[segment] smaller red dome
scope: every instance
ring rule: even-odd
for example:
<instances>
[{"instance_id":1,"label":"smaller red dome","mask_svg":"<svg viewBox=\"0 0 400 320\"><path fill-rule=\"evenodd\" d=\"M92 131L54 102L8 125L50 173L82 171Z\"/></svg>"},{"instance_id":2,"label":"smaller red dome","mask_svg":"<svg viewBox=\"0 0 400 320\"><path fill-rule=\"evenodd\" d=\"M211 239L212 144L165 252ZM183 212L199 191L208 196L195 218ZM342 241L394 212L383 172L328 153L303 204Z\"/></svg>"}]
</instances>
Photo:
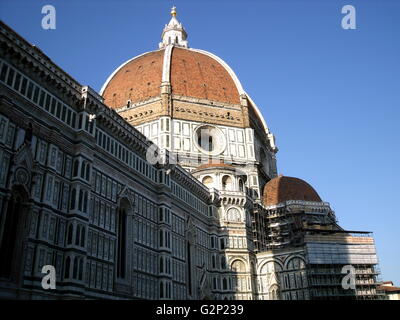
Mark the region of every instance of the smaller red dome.
<instances>
[{"instance_id":1,"label":"smaller red dome","mask_svg":"<svg viewBox=\"0 0 400 320\"><path fill-rule=\"evenodd\" d=\"M271 180L264 186L263 195L263 202L265 206L274 205L287 201L292 200L299 200L317 202L322 202L322 201L318 194L311 185L303 180L297 178L291 177L287 177L281 175Z\"/></svg>"}]
</instances>

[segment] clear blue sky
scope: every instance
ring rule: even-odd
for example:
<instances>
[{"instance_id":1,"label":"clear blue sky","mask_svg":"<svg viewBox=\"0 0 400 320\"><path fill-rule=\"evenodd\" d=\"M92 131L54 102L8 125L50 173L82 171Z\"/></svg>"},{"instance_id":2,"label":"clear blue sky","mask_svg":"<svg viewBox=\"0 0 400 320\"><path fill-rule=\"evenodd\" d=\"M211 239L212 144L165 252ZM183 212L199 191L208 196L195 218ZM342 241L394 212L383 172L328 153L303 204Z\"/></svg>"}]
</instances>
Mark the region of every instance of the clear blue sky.
<instances>
[{"instance_id":1,"label":"clear blue sky","mask_svg":"<svg viewBox=\"0 0 400 320\"><path fill-rule=\"evenodd\" d=\"M56 63L82 84L88 84L98 91L111 72L123 62L141 53L157 48L163 26L170 20L169 12L172 5L177 5L179 19L184 25L189 35L189 46L214 52L227 62L237 74L245 89L261 109L271 130L276 136L278 148L278 169L281 174L302 178L314 186L324 200L330 202L342 226L351 230L366 230L374 232L383 280L392 280L400 286L400 227L400 210L396 201L400 200L400 153L399 149L400 91L400 0L376 0L232 1L170 1L164 0L128 1L104 1L48 0L44 1L0 0L0 18L29 41L38 46ZM57 30L42 30L41 25L41 7L46 4L53 4L57 11ZM357 30L342 30L341 25L341 8L348 3L356 8Z\"/></svg>"}]
</instances>

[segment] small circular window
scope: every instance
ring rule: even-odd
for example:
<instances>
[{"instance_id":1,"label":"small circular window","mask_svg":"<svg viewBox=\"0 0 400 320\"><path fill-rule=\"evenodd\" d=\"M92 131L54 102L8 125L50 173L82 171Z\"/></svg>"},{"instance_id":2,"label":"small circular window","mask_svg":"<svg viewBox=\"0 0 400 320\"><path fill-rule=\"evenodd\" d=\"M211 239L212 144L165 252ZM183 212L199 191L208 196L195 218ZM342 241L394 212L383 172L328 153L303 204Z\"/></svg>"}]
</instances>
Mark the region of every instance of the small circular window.
<instances>
[{"instance_id":1,"label":"small circular window","mask_svg":"<svg viewBox=\"0 0 400 320\"><path fill-rule=\"evenodd\" d=\"M225 148L225 140L224 135L221 130L213 126L205 125L206 126L201 126L196 129L194 136L194 140L197 147L201 152L208 154L214 155L219 154L223 152Z\"/></svg>"}]
</instances>

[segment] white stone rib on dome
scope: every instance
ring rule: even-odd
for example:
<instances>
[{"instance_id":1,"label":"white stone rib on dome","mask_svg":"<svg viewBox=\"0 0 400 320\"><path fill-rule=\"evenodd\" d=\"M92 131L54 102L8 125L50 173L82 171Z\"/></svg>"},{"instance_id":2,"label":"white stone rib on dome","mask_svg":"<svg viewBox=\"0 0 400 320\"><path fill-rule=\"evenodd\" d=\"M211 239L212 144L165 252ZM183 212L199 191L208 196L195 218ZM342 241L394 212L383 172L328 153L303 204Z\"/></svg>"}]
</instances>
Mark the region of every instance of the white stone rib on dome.
<instances>
[{"instance_id":1,"label":"white stone rib on dome","mask_svg":"<svg viewBox=\"0 0 400 320\"><path fill-rule=\"evenodd\" d=\"M270 133L269 129L263 116L260 110L253 100L251 98L247 93L245 93L247 97L253 106L256 112L256 113L261 121L263 125L265 131L268 135Z\"/></svg>"},{"instance_id":2,"label":"white stone rib on dome","mask_svg":"<svg viewBox=\"0 0 400 320\"><path fill-rule=\"evenodd\" d=\"M255 110L257 115L261 121L263 126L266 133L269 134L270 132L263 116L260 110L251 98L244 90L238 78L234 72L229 66L226 62L219 57L207 51L198 49L188 48L184 48L184 49L203 54L210 57L215 60L222 65L229 74L234 82L239 93L239 95L244 95L248 98ZM164 48L158 50L150 51L144 53L134 57L128 60L122 64L108 77L106 81L103 85L100 91L100 95L103 95L104 91L108 84L117 72L127 64L132 61L136 59L149 53L154 52L165 49L163 60L162 83L170 83L171 74L170 73L171 67L172 51L175 45L171 44Z\"/></svg>"},{"instance_id":3,"label":"white stone rib on dome","mask_svg":"<svg viewBox=\"0 0 400 320\"><path fill-rule=\"evenodd\" d=\"M171 61L173 45L171 44L167 46L166 46L163 59L164 59L163 62L162 81L163 83L167 82L168 84L170 81L170 77Z\"/></svg>"}]
</instances>

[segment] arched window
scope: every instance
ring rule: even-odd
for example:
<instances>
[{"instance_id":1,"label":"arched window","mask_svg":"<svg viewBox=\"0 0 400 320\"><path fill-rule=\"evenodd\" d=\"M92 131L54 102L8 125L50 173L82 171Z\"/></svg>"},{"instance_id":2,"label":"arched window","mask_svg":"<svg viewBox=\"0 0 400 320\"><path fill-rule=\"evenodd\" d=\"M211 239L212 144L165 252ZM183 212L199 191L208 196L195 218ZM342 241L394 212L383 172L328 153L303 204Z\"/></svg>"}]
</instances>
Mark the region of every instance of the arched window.
<instances>
[{"instance_id":1,"label":"arched window","mask_svg":"<svg viewBox=\"0 0 400 320\"><path fill-rule=\"evenodd\" d=\"M70 207L71 210L75 209L76 195L76 190L74 187L71 191Z\"/></svg>"},{"instance_id":2,"label":"arched window","mask_svg":"<svg viewBox=\"0 0 400 320\"><path fill-rule=\"evenodd\" d=\"M227 290L227 279L225 278L223 278L223 290Z\"/></svg>"},{"instance_id":3,"label":"arched window","mask_svg":"<svg viewBox=\"0 0 400 320\"><path fill-rule=\"evenodd\" d=\"M164 298L164 285L162 281L160 283L160 298Z\"/></svg>"},{"instance_id":4,"label":"arched window","mask_svg":"<svg viewBox=\"0 0 400 320\"><path fill-rule=\"evenodd\" d=\"M303 260L297 257L293 257L287 264L286 270L296 270L303 269L305 268L305 264Z\"/></svg>"},{"instance_id":5,"label":"arched window","mask_svg":"<svg viewBox=\"0 0 400 320\"><path fill-rule=\"evenodd\" d=\"M227 213L227 220L233 222L239 222L243 219L241 219L241 215L238 209L236 208L230 208Z\"/></svg>"},{"instance_id":6,"label":"arched window","mask_svg":"<svg viewBox=\"0 0 400 320\"><path fill-rule=\"evenodd\" d=\"M166 239L167 241L167 247L170 248L171 248L171 236L169 232L168 231Z\"/></svg>"},{"instance_id":7,"label":"arched window","mask_svg":"<svg viewBox=\"0 0 400 320\"><path fill-rule=\"evenodd\" d=\"M79 280L82 280L83 278L83 259L82 257L79 261L79 277L78 275Z\"/></svg>"},{"instance_id":8,"label":"arched window","mask_svg":"<svg viewBox=\"0 0 400 320\"><path fill-rule=\"evenodd\" d=\"M244 192L244 185L242 180L240 178L239 181L239 190L240 192Z\"/></svg>"},{"instance_id":9,"label":"arched window","mask_svg":"<svg viewBox=\"0 0 400 320\"><path fill-rule=\"evenodd\" d=\"M118 252L117 277L121 278L125 278L126 264L126 247L127 227L126 228L127 221L127 205L126 203L122 203L120 209L119 208L118 225Z\"/></svg>"},{"instance_id":10,"label":"arched window","mask_svg":"<svg viewBox=\"0 0 400 320\"><path fill-rule=\"evenodd\" d=\"M253 189L252 191L253 193L253 198L258 198L259 196L257 191Z\"/></svg>"},{"instance_id":11,"label":"arched window","mask_svg":"<svg viewBox=\"0 0 400 320\"><path fill-rule=\"evenodd\" d=\"M86 190L84 193L83 206L83 210L81 210L85 213L87 213L88 196L88 192Z\"/></svg>"},{"instance_id":12,"label":"arched window","mask_svg":"<svg viewBox=\"0 0 400 320\"><path fill-rule=\"evenodd\" d=\"M232 263L231 268L232 270L236 272L245 272L245 266L243 262L239 260L236 260Z\"/></svg>"},{"instance_id":13,"label":"arched window","mask_svg":"<svg viewBox=\"0 0 400 320\"><path fill-rule=\"evenodd\" d=\"M79 161L77 158L74 162L73 170L73 174L74 178L76 176L78 176L79 165Z\"/></svg>"},{"instance_id":14,"label":"arched window","mask_svg":"<svg viewBox=\"0 0 400 320\"><path fill-rule=\"evenodd\" d=\"M83 180L85 178L85 174L87 163L86 161L83 161L82 164L80 175Z\"/></svg>"},{"instance_id":15,"label":"arched window","mask_svg":"<svg viewBox=\"0 0 400 320\"><path fill-rule=\"evenodd\" d=\"M65 278L69 278L70 274L70 270L71 260L69 256L66 258L65 267Z\"/></svg>"},{"instance_id":16,"label":"arched window","mask_svg":"<svg viewBox=\"0 0 400 320\"><path fill-rule=\"evenodd\" d=\"M88 182L90 179L90 166L91 165L87 164L86 169L86 176L85 178Z\"/></svg>"},{"instance_id":17,"label":"arched window","mask_svg":"<svg viewBox=\"0 0 400 320\"><path fill-rule=\"evenodd\" d=\"M269 294L270 300L278 300L280 299L280 295L279 290L277 285L272 285L269 290Z\"/></svg>"},{"instance_id":18,"label":"arched window","mask_svg":"<svg viewBox=\"0 0 400 320\"><path fill-rule=\"evenodd\" d=\"M4 225L3 234L1 241L0 254L0 276L7 278L9 278L11 275L13 267L15 250L18 242L18 227L20 223L21 213L23 206L23 198L19 192L13 193L8 202L7 210L5 213Z\"/></svg>"},{"instance_id":19,"label":"arched window","mask_svg":"<svg viewBox=\"0 0 400 320\"><path fill-rule=\"evenodd\" d=\"M214 255L212 257L212 268L216 268L216 259Z\"/></svg>"},{"instance_id":20,"label":"arched window","mask_svg":"<svg viewBox=\"0 0 400 320\"><path fill-rule=\"evenodd\" d=\"M78 258L76 257L74 257L73 268L73 279L77 279L78 265Z\"/></svg>"},{"instance_id":21,"label":"arched window","mask_svg":"<svg viewBox=\"0 0 400 320\"><path fill-rule=\"evenodd\" d=\"M82 226L81 237L81 247L85 247L85 227Z\"/></svg>"},{"instance_id":22,"label":"arched window","mask_svg":"<svg viewBox=\"0 0 400 320\"><path fill-rule=\"evenodd\" d=\"M224 270L226 269L226 260L225 256L222 256L221 259L221 269Z\"/></svg>"},{"instance_id":23,"label":"arched window","mask_svg":"<svg viewBox=\"0 0 400 320\"><path fill-rule=\"evenodd\" d=\"M222 190L232 190L232 180L230 176L225 175L224 177L223 175L222 182Z\"/></svg>"},{"instance_id":24,"label":"arched window","mask_svg":"<svg viewBox=\"0 0 400 320\"><path fill-rule=\"evenodd\" d=\"M186 251L187 267L187 271L188 287L187 287L189 296L190 295L192 295L192 263L191 248L191 244L188 240L186 243Z\"/></svg>"},{"instance_id":25,"label":"arched window","mask_svg":"<svg viewBox=\"0 0 400 320\"><path fill-rule=\"evenodd\" d=\"M220 238L220 248L221 250L225 249L225 239L224 238Z\"/></svg>"},{"instance_id":26,"label":"arched window","mask_svg":"<svg viewBox=\"0 0 400 320\"><path fill-rule=\"evenodd\" d=\"M73 230L73 226L71 223L68 227L67 240L67 244L72 244Z\"/></svg>"},{"instance_id":27,"label":"arched window","mask_svg":"<svg viewBox=\"0 0 400 320\"><path fill-rule=\"evenodd\" d=\"M79 246L80 242L80 237L81 227L79 224L77 227L75 239L75 245Z\"/></svg>"},{"instance_id":28,"label":"arched window","mask_svg":"<svg viewBox=\"0 0 400 320\"><path fill-rule=\"evenodd\" d=\"M202 180L202 182L205 186L209 188L212 187L213 183L213 178L210 176L205 176Z\"/></svg>"},{"instance_id":29,"label":"arched window","mask_svg":"<svg viewBox=\"0 0 400 320\"><path fill-rule=\"evenodd\" d=\"M160 230L159 233L159 245L162 246L163 246L163 241L164 243L163 236L163 230Z\"/></svg>"},{"instance_id":30,"label":"arched window","mask_svg":"<svg viewBox=\"0 0 400 320\"><path fill-rule=\"evenodd\" d=\"M282 269L280 265L276 262L271 261L266 263L261 267L261 274L269 274L278 272L282 271Z\"/></svg>"},{"instance_id":31,"label":"arched window","mask_svg":"<svg viewBox=\"0 0 400 320\"><path fill-rule=\"evenodd\" d=\"M83 190L81 190L80 189L79 194L78 208L81 212L82 211L83 199Z\"/></svg>"},{"instance_id":32,"label":"arched window","mask_svg":"<svg viewBox=\"0 0 400 320\"><path fill-rule=\"evenodd\" d=\"M160 273L163 273L164 271L164 266L163 259L164 261L163 257L160 257L160 265L159 263L160 267Z\"/></svg>"}]
</instances>

